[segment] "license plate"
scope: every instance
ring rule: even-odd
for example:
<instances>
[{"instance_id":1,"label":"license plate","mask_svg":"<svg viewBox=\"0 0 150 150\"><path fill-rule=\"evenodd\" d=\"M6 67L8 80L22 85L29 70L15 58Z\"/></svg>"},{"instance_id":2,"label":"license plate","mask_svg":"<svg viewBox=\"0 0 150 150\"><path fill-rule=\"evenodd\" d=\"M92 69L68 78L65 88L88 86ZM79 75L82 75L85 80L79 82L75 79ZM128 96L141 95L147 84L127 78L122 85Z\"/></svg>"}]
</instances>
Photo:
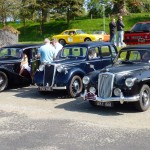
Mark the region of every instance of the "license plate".
<instances>
[{"instance_id":1,"label":"license plate","mask_svg":"<svg viewBox=\"0 0 150 150\"><path fill-rule=\"evenodd\" d=\"M109 107L113 107L113 103L111 102L101 102L97 101L97 105L100 106Z\"/></svg>"},{"instance_id":2,"label":"license plate","mask_svg":"<svg viewBox=\"0 0 150 150\"><path fill-rule=\"evenodd\" d=\"M52 91L52 88L50 87L39 87L39 91Z\"/></svg>"}]
</instances>

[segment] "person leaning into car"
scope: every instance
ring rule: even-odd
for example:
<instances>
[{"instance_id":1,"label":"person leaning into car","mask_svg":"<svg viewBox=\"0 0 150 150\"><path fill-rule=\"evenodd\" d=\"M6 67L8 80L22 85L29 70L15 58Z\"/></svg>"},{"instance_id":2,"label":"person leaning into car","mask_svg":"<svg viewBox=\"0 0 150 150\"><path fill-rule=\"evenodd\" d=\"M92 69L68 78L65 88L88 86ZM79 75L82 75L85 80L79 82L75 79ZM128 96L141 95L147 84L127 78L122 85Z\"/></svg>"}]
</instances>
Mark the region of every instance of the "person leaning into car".
<instances>
[{"instance_id":1,"label":"person leaning into car","mask_svg":"<svg viewBox=\"0 0 150 150\"><path fill-rule=\"evenodd\" d=\"M54 59L55 57L55 48L50 44L50 40L47 38L45 38L44 42L45 44L39 48L38 53L35 57L38 58L40 58L40 63L41 63L39 67L39 71L40 69L41 71L44 69L44 65L47 64L51 63Z\"/></svg>"}]
</instances>

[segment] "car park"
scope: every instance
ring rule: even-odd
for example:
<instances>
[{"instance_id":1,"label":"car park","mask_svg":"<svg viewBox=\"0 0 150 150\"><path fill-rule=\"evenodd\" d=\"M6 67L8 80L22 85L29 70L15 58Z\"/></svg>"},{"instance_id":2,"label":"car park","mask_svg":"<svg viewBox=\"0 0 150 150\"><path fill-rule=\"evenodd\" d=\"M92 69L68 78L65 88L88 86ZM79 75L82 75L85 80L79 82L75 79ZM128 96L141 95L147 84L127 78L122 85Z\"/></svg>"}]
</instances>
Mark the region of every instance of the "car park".
<instances>
[{"instance_id":1,"label":"car park","mask_svg":"<svg viewBox=\"0 0 150 150\"><path fill-rule=\"evenodd\" d=\"M97 34L88 34L83 31L84 30L78 29L69 29L71 30L66 30L61 33L57 35L55 35L51 38L56 39L60 42L58 43L62 44L64 46L65 44L69 44L81 42L92 41L102 41L103 39L103 35Z\"/></svg>"},{"instance_id":2,"label":"car park","mask_svg":"<svg viewBox=\"0 0 150 150\"><path fill-rule=\"evenodd\" d=\"M10 45L0 48L0 92L6 89L7 87L15 85L28 85L32 83L32 76L34 73L36 69L37 66L38 68L39 61L34 59L35 53L36 55L38 48L42 45L40 44L13 44L15 45ZM21 60L23 56L23 53L26 53L27 57L28 55L29 64L31 68L31 72L29 72L26 70L25 69L22 75L19 75L20 67Z\"/></svg>"},{"instance_id":3,"label":"car park","mask_svg":"<svg viewBox=\"0 0 150 150\"><path fill-rule=\"evenodd\" d=\"M90 73L83 77L83 81L85 90L84 91L81 95L81 98L87 101L89 101L90 104L94 106L106 106L110 107L119 102L120 104L127 103L134 104L135 108L140 111L145 111L149 108L150 104L150 45L141 45L139 46L128 46L120 50L118 55L115 59L113 64L106 67L99 71L95 71L91 73Z\"/></svg>"},{"instance_id":4,"label":"car park","mask_svg":"<svg viewBox=\"0 0 150 150\"><path fill-rule=\"evenodd\" d=\"M150 21L146 21L148 22L139 22L134 25L131 29L130 31L125 31L124 36L124 41L126 45L130 45L145 44L150 44Z\"/></svg>"},{"instance_id":5,"label":"car park","mask_svg":"<svg viewBox=\"0 0 150 150\"><path fill-rule=\"evenodd\" d=\"M45 65L45 69L40 71L40 70L36 72L34 77L34 81L37 85L40 92L58 90L66 90L71 97L75 97L81 93L83 88L82 79L85 74L94 70L96 70L101 69L110 64L114 61L113 60L117 54L117 48L112 43L106 42L82 42L84 43L69 44L63 47L62 51L61 51L59 60L56 60L50 64Z\"/></svg>"}]
</instances>

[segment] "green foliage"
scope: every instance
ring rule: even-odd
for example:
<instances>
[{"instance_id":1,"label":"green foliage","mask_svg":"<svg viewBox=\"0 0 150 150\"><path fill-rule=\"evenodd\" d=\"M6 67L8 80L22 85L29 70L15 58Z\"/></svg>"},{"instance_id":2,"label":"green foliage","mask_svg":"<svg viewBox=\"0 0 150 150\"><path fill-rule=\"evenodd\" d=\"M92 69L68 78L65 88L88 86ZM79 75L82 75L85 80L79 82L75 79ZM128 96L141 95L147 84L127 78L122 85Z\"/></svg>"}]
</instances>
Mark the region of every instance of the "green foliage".
<instances>
[{"instance_id":1,"label":"green foliage","mask_svg":"<svg viewBox=\"0 0 150 150\"><path fill-rule=\"evenodd\" d=\"M47 37L51 38L54 35L58 34L67 29L76 28L81 29L88 33L92 33L93 31L102 30L103 30L103 20L102 18L96 19L81 19L81 18L77 20L72 20L68 26L65 20L56 21L52 20L48 23L45 23L44 25L44 29L43 34L41 33L40 26L38 22L27 22L25 27L24 28L22 23L18 24L14 22L15 23L9 23L9 25L14 27L15 28L20 31L19 37L19 41L22 42L32 41L36 42L39 41L43 41L44 38ZM149 13L140 13L138 14L132 14L125 16L123 16L123 21L125 25L125 30L129 30L136 22L145 21L149 21L150 16ZM106 32L109 33L109 26L108 26L111 19L109 18L105 18L105 24ZM116 18L117 20L117 15Z\"/></svg>"}]
</instances>

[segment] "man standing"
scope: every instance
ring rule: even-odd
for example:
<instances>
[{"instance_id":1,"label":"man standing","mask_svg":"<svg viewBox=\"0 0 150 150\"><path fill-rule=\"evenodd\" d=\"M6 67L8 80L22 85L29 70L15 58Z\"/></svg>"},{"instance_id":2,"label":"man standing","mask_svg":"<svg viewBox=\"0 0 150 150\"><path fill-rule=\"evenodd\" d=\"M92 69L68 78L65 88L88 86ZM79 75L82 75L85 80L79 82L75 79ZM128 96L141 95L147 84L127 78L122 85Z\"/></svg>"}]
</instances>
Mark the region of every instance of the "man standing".
<instances>
[{"instance_id":1,"label":"man standing","mask_svg":"<svg viewBox=\"0 0 150 150\"><path fill-rule=\"evenodd\" d=\"M109 24L110 34L110 42L113 42L116 46L116 25L115 18L112 18L112 20Z\"/></svg>"},{"instance_id":2,"label":"man standing","mask_svg":"<svg viewBox=\"0 0 150 150\"><path fill-rule=\"evenodd\" d=\"M58 41L57 39L53 39L52 42L53 47L55 48L55 57L56 59L60 51L63 47Z\"/></svg>"},{"instance_id":3,"label":"man standing","mask_svg":"<svg viewBox=\"0 0 150 150\"><path fill-rule=\"evenodd\" d=\"M124 28L125 26L123 22L122 21L122 16L119 16L118 20L117 21L117 31L118 35L117 40L117 46L124 46L123 37L124 39Z\"/></svg>"},{"instance_id":4,"label":"man standing","mask_svg":"<svg viewBox=\"0 0 150 150\"><path fill-rule=\"evenodd\" d=\"M39 70L43 70L44 69L44 65L52 62L55 57L55 51L54 47L50 44L50 41L47 37L44 41L45 44L39 48L37 56L38 58L39 56L40 60L41 63L39 67Z\"/></svg>"}]
</instances>

